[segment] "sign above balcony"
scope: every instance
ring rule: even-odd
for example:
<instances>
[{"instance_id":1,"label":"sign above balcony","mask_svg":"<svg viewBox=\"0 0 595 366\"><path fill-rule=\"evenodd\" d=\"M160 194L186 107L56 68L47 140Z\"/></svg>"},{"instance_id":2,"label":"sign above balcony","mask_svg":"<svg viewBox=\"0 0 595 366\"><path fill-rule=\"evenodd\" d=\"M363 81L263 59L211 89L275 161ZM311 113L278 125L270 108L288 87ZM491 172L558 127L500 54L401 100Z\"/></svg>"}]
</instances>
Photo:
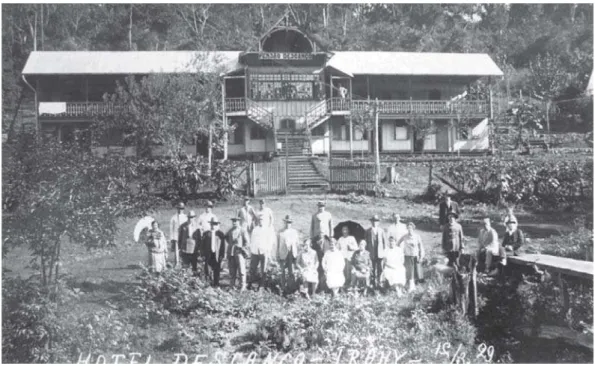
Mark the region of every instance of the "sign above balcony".
<instances>
[{"instance_id":1,"label":"sign above balcony","mask_svg":"<svg viewBox=\"0 0 595 366\"><path fill-rule=\"evenodd\" d=\"M240 63L249 66L273 66L277 67L290 64L292 66L316 67L320 67L325 64L327 56L325 53L308 53L286 52L248 52L240 54Z\"/></svg>"},{"instance_id":2,"label":"sign above balcony","mask_svg":"<svg viewBox=\"0 0 595 366\"><path fill-rule=\"evenodd\" d=\"M312 60L314 56L310 53L293 53L271 52L262 52L258 54L260 60Z\"/></svg>"}]
</instances>

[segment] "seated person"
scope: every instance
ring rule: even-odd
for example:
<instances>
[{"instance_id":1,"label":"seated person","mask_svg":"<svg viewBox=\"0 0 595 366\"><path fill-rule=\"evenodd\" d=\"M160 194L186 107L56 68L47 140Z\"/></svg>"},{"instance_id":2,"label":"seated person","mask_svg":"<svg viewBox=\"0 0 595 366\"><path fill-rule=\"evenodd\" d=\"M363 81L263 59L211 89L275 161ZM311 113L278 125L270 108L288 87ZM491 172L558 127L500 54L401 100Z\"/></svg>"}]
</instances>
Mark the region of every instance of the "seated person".
<instances>
[{"instance_id":1,"label":"seated person","mask_svg":"<svg viewBox=\"0 0 595 366\"><path fill-rule=\"evenodd\" d=\"M392 235L389 239L388 248L385 253L385 256L383 260L383 269L382 276L384 281L380 281L386 283L390 289L396 290L398 296L400 297L402 293L401 288L405 286L406 282L405 263L404 253L402 248L396 245L396 239Z\"/></svg>"},{"instance_id":2,"label":"seated person","mask_svg":"<svg viewBox=\"0 0 595 366\"><path fill-rule=\"evenodd\" d=\"M365 294L370 285L370 279L371 267L372 265L369 252L366 249L367 244L365 240L361 240L358 249L354 253L351 260L352 268L351 279L352 277L352 286L355 288L363 288Z\"/></svg>"},{"instance_id":3,"label":"seated person","mask_svg":"<svg viewBox=\"0 0 595 366\"><path fill-rule=\"evenodd\" d=\"M514 219L506 221L506 232L503 239L502 246L504 248L507 255L518 255L519 250L525 241L524 235L522 231L518 227L517 221Z\"/></svg>"}]
</instances>

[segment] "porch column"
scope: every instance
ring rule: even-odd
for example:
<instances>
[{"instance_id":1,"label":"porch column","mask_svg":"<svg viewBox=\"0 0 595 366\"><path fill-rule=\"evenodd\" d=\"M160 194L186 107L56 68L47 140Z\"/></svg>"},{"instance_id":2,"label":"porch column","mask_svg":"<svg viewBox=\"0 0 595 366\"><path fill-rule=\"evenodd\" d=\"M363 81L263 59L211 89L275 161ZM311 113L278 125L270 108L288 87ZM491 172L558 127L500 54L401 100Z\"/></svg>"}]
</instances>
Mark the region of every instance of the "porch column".
<instances>
[{"instance_id":1,"label":"porch column","mask_svg":"<svg viewBox=\"0 0 595 366\"><path fill-rule=\"evenodd\" d=\"M367 98L369 101L370 97L370 88L369 77L367 74L366 78L367 90Z\"/></svg>"},{"instance_id":2,"label":"porch column","mask_svg":"<svg viewBox=\"0 0 595 366\"><path fill-rule=\"evenodd\" d=\"M349 134L350 152L350 159L353 160L353 127L351 113L349 116Z\"/></svg>"},{"instance_id":3,"label":"porch column","mask_svg":"<svg viewBox=\"0 0 595 366\"><path fill-rule=\"evenodd\" d=\"M89 100L89 87L88 76L84 76L85 98L85 99L88 104Z\"/></svg>"},{"instance_id":4,"label":"porch column","mask_svg":"<svg viewBox=\"0 0 595 366\"><path fill-rule=\"evenodd\" d=\"M225 82L226 82L225 78L222 78L221 86L222 100L222 119L224 131L223 138L223 161L226 161L228 158L228 126L226 114L226 105L225 101L226 97L225 88Z\"/></svg>"}]
</instances>

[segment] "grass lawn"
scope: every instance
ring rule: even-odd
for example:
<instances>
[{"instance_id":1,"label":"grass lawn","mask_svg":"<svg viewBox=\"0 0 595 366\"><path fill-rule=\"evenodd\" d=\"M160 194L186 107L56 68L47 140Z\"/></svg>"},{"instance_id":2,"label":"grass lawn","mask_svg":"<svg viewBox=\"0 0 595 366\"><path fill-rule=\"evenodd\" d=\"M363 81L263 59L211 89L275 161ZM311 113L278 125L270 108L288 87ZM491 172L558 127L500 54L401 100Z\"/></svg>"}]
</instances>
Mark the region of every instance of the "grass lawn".
<instances>
[{"instance_id":1,"label":"grass lawn","mask_svg":"<svg viewBox=\"0 0 595 366\"><path fill-rule=\"evenodd\" d=\"M316 312L319 307L336 315L337 308L346 316L359 316L359 312L350 313L361 307L374 310L379 306L391 306L377 310L397 321L410 322L415 311L420 298L436 291L437 284L432 282L419 286L416 292L399 299L388 298L394 295L378 295L361 298L344 295L335 303L329 303L329 295L322 295L311 303L296 297L285 298L268 292L249 292L238 294L228 288L227 264L225 262L221 289L204 289L216 299L239 306L250 306L251 317L240 320L237 316L200 314L200 318L162 323L145 328L130 327L129 331L135 334L134 341L126 346L129 351L152 355L152 362L174 362L177 351L187 354L191 363L195 354L208 354L209 360L232 360L227 355L246 350L246 345L258 343L259 323L266 319L281 318L288 314ZM130 314L135 311L126 307L147 256L144 245L132 242L132 234L136 219L122 222L116 247L89 252L73 243L64 243L62 266L62 272L69 278L68 283L78 293L77 302L69 304L68 317L76 322L110 311ZM325 200L336 224L349 219L358 222L365 228L369 227L369 218L376 213L381 217L381 227L388 227L391 213L398 212L406 223L411 221L417 224L429 261L441 259L440 234L437 224L437 206L417 203L401 198L371 198L367 204L352 204L339 200L344 196L328 195L291 195L266 198L275 215L275 229L282 229L284 215L292 215L294 226L305 239L309 233L311 214L315 212L317 200ZM536 216L520 211L517 215L523 229L531 239L528 250L537 252L549 236L570 231L571 227L554 216ZM499 212L487 206L465 207L461 220L470 248L474 248L481 218L487 215L493 218L497 232L504 233ZM3 260L4 276L28 276L34 273L28 266L30 258L26 249L12 250ZM239 206L236 202L216 204L214 211L220 219L224 232L231 227L231 218ZM154 215L164 232L169 235L169 219L174 213L174 209L162 209ZM414 352L417 346L405 343L400 346L412 351L403 360L411 360L431 354L437 344L426 344L422 356ZM403 323L404 326L439 342L440 336L434 335L433 330L417 329L415 324ZM401 175L402 180L408 179L408 186L415 186L427 172L407 176ZM382 332L382 319L373 318L370 324L379 324L376 332ZM308 350L308 357L318 355L326 360L333 357ZM349 325L348 319L333 319L336 324ZM199 212L203 210L191 204L186 208ZM441 359L424 359L423 362L441 362ZM84 356L97 350L80 350ZM463 321L458 319L442 320L448 322ZM398 195L413 194L409 190ZM411 335L402 335L406 340Z\"/></svg>"}]
</instances>

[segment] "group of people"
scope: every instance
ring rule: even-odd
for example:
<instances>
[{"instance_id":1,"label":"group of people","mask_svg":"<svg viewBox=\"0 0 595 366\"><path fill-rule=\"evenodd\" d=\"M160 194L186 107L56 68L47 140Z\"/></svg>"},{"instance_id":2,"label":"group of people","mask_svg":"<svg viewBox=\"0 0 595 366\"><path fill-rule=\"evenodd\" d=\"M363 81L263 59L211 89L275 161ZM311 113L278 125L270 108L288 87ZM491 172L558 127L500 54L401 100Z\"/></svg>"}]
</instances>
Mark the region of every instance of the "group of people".
<instances>
[{"instance_id":1,"label":"group of people","mask_svg":"<svg viewBox=\"0 0 595 366\"><path fill-rule=\"evenodd\" d=\"M501 273L506 263L506 256L517 255L525 241L524 234L518 227L518 222L511 206L509 207L503 221L506 229L501 243L497 232L492 226L490 217L486 217L482 219L482 227L479 232L478 239L478 243L479 249L477 253L479 270L491 276ZM448 194L439 206L439 219L442 231L442 248L444 253L448 259L448 265L453 266L459 264L458 260L462 252L465 248L465 239L462 227L457 221L460 214L460 208L458 203L454 202Z\"/></svg>"},{"instance_id":2,"label":"group of people","mask_svg":"<svg viewBox=\"0 0 595 366\"><path fill-rule=\"evenodd\" d=\"M398 294L415 289L416 284L423 281L422 262L425 256L424 246L413 222L402 223L399 214L392 214L390 225L386 229L380 228L380 219L377 214L370 218L370 226L365 232L364 239L358 242L351 234L347 224L341 227L341 235L335 239L333 232L333 219L324 202L318 202L316 212L312 215L309 236L303 239L293 225L293 220L289 214L283 219L284 228L277 233L274 228L274 213L261 198L258 208L251 207L249 198L244 198L244 204L231 219L232 227L225 233L221 230L220 221L213 212L213 203L208 201L204 210L198 217L194 211L185 214L183 202L176 205L177 211L170 220L170 237L171 251L178 251L183 267L191 267L196 274L200 257L204 262L204 272L207 278L212 279L214 286L218 286L224 259L227 263L232 288L239 282L240 291L257 285L259 290L264 283L270 261L277 261L281 271L281 287L286 293L298 288L308 299L319 290L328 290L335 296L340 290L359 289L365 293L369 289L389 288L395 290ZM510 208L505 218L506 232L501 244L496 231L491 227L490 218L485 218L478 238L480 263L484 270L492 275L497 273L506 262L506 256L515 254L524 242L524 237ZM442 249L450 266L455 266L466 245L462 227L457 221L460 214L460 206L447 195L439 208L439 221L442 232ZM165 268L168 246L164 235L155 221L148 235L149 265L153 271L160 272Z\"/></svg>"}]
</instances>

